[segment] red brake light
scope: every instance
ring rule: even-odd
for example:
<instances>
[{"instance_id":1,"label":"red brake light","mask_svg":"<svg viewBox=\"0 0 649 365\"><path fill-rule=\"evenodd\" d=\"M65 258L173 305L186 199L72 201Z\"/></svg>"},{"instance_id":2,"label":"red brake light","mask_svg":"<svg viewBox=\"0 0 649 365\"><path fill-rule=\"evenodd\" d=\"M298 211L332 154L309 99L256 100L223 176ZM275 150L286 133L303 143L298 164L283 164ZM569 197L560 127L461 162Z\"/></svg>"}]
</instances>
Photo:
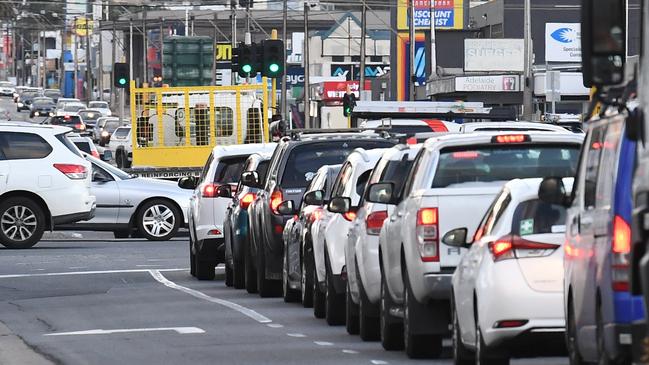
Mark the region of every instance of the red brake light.
<instances>
[{"instance_id":1,"label":"red brake light","mask_svg":"<svg viewBox=\"0 0 649 365\"><path fill-rule=\"evenodd\" d=\"M629 225L623 218L618 215L615 215L613 223L612 262L612 286L614 291L629 291L629 269L630 263L629 256L631 249L631 230Z\"/></svg>"},{"instance_id":2,"label":"red brake light","mask_svg":"<svg viewBox=\"0 0 649 365\"><path fill-rule=\"evenodd\" d=\"M454 152L451 156L455 159L475 159L479 157L479 153L476 151L462 151L458 152Z\"/></svg>"},{"instance_id":3,"label":"red brake light","mask_svg":"<svg viewBox=\"0 0 649 365\"><path fill-rule=\"evenodd\" d=\"M417 138L413 137L411 137L407 139L406 142L407 145L413 145L417 144Z\"/></svg>"},{"instance_id":4,"label":"red brake light","mask_svg":"<svg viewBox=\"0 0 649 365\"><path fill-rule=\"evenodd\" d=\"M317 207L319 208L314 209L310 215L309 218L312 223L321 219L323 215L323 210L321 207Z\"/></svg>"},{"instance_id":5,"label":"red brake light","mask_svg":"<svg viewBox=\"0 0 649 365\"><path fill-rule=\"evenodd\" d=\"M515 135L500 135L493 137L492 142L499 143L518 143L529 142L529 135L517 134Z\"/></svg>"},{"instance_id":6,"label":"red brake light","mask_svg":"<svg viewBox=\"0 0 649 365\"><path fill-rule=\"evenodd\" d=\"M98 151L93 150L92 152L91 150L91 155L94 157L99 159L100 157L99 153L98 152Z\"/></svg>"},{"instance_id":7,"label":"red brake light","mask_svg":"<svg viewBox=\"0 0 649 365\"><path fill-rule=\"evenodd\" d=\"M356 218L357 215L355 211L349 211L345 213L343 213L343 216L346 220L351 222L352 221Z\"/></svg>"},{"instance_id":8,"label":"red brake light","mask_svg":"<svg viewBox=\"0 0 649 365\"><path fill-rule=\"evenodd\" d=\"M616 215L614 219L613 226L613 253L628 254L631 250L631 230L629 225L621 217Z\"/></svg>"},{"instance_id":9,"label":"red brake light","mask_svg":"<svg viewBox=\"0 0 649 365\"><path fill-rule=\"evenodd\" d=\"M64 118L65 120L69 120L71 118L70 115L65 115Z\"/></svg>"},{"instance_id":10,"label":"red brake light","mask_svg":"<svg viewBox=\"0 0 649 365\"><path fill-rule=\"evenodd\" d=\"M439 247L438 224L438 208L421 208L417 213L416 233L418 244L418 248L421 259L425 262L439 262Z\"/></svg>"},{"instance_id":11,"label":"red brake light","mask_svg":"<svg viewBox=\"0 0 649 365\"><path fill-rule=\"evenodd\" d=\"M494 328L512 328L521 327L528 323L528 320L502 320L504 321L499 321L494 324Z\"/></svg>"},{"instance_id":12,"label":"red brake light","mask_svg":"<svg viewBox=\"0 0 649 365\"><path fill-rule=\"evenodd\" d=\"M217 193L218 185L211 183L203 185L202 189L202 197L207 198L215 198Z\"/></svg>"},{"instance_id":13,"label":"red brake light","mask_svg":"<svg viewBox=\"0 0 649 365\"><path fill-rule=\"evenodd\" d=\"M84 165L68 164L55 164L52 166L64 174L69 178L75 180L81 180L87 178L87 169Z\"/></svg>"},{"instance_id":14,"label":"red brake light","mask_svg":"<svg viewBox=\"0 0 649 365\"><path fill-rule=\"evenodd\" d=\"M511 242L503 240L500 240L489 244L489 248L492 254L495 261L506 258L511 258L514 256L507 253L511 254L512 248L513 246ZM510 256L512 257L503 257L506 255Z\"/></svg>"},{"instance_id":15,"label":"red brake light","mask_svg":"<svg viewBox=\"0 0 649 365\"><path fill-rule=\"evenodd\" d=\"M366 231L368 235L379 235L384 222L387 217L387 211L378 211L372 213L367 216L366 221Z\"/></svg>"},{"instance_id":16,"label":"red brake light","mask_svg":"<svg viewBox=\"0 0 649 365\"><path fill-rule=\"evenodd\" d=\"M270 205L271 209L274 214L280 214L277 210L278 207L283 201L284 200L282 191L280 190L276 190L271 194L271 198Z\"/></svg>"},{"instance_id":17,"label":"red brake light","mask_svg":"<svg viewBox=\"0 0 649 365\"><path fill-rule=\"evenodd\" d=\"M557 249L560 245L532 241L516 236L505 236L489 244L489 249L493 256L494 261L517 258L528 258L548 256Z\"/></svg>"},{"instance_id":18,"label":"red brake light","mask_svg":"<svg viewBox=\"0 0 649 365\"><path fill-rule=\"evenodd\" d=\"M253 202L256 197L257 196L253 193L247 193L241 198L240 203L240 207L243 209L247 209L249 205Z\"/></svg>"}]
</instances>

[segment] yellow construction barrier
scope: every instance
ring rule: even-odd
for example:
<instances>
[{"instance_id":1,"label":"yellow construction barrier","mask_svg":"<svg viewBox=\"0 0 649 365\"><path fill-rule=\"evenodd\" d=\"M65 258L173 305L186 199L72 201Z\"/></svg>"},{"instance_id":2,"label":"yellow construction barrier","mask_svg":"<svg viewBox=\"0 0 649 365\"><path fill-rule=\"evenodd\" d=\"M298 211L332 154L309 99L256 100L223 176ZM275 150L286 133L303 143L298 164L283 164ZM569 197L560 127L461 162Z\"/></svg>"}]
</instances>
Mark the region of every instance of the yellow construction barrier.
<instances>
[{"instance_id":1,"label":"yellow construction barrier","mask_svg":"<svg viewBox=\"0 0 649 365\"><path fill-rule=\"evenodd\" d=\"M130 92L133 156L133 167L196 167L203 166L214 146L264 142L269 141L268 118L269 94L266 77L260 85L182 87L151 87L135 88L135 82L131 81Z\"/></svg>"}]
</instances>

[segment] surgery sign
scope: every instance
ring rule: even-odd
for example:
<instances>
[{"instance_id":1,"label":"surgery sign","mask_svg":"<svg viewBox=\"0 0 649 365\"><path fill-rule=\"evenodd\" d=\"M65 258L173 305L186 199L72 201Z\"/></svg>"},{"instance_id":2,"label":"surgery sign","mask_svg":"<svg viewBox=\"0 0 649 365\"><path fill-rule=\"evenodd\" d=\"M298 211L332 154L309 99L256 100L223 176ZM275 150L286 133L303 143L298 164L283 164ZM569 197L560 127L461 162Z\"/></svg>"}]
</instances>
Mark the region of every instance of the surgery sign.
<instances>
[{"instance_id":1,"label":"surgery sign","mask_svg":"<svg viewBox=\"0 0 649 365\"><path fill-rule=\"evenodd\" d=\"M463 29L464 25L464 0L435 0L435 25L436 29ZM398 0L397 17L398 15L398 27L401 31L409 29L410 23L409 11L410 1L414 1L414 21L416 29L421 30L426 30L430 29L431 21L430 10L430 0Z\"/></svg>"}]
</instances>

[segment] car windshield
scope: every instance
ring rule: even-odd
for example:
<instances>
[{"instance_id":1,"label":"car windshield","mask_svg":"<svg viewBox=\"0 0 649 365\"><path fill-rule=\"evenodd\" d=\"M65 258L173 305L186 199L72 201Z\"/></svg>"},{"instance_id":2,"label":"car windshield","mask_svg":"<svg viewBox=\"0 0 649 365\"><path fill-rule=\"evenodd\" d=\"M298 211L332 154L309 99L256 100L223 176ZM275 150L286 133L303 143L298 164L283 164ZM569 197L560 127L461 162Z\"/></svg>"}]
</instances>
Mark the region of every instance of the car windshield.
<instances>
[{"instance_id":1,"label":"car windshield","mask_svg":"<svg viewBox=\"0 0 649 365\"><path fill-rule=\"evenodd\" d=\"M81 120L79 116L72 116L69 115L65 116L56 116L51 118L49 124L54 125L61 125L66 126L75 125L81 123Z\"/></svg>"},{"instance_id":2,"label":"car windshield","mask_svg":"<svg viewBox=\"0 0 649 365\"><path fill-rule=\"evenodd\" d=\"M38 99L34 99L33 105L36 107L53 107L54 105L54 104L51 99L40 99L36 98Z\"/></svg>"},{"instance_id":3,"label":"car windshield","mask_svg":"<svg viewBox=\"0 0 649 365\"><path fill-rule=\"evenodd\" d=\"M32 98L38 96L38 92L34 91L26 91L22 93L22 97L25 98Z\"/></svg>"},{"instance_id":4,"label":"car windshield","mask_svg":"<svg viewBox=\"0 0 649 365\"><path fill-rule=\"evenodd\" d=\"M83 109L85 109L85 106L81 105L74 105L66 104L63 110L66 112L77 112Z\"/></svg>"},{"instance_id":5,"label":"car windshield","mask_svg":"<svg viewBox=\"0 0 649 365\"><path fill-rule=\"evenodd\" d=\"M356 140L332 140L325 142L310 143L295 147L291 152L284 169L281 185L284 188L305 188L315 175L320 167L327 165L333 165L342 164L353 150L360 147L365 149L386 148L393 146L393 142L383 140L360 139Z\"/></svg>"},{"instance_id":6,"label":"car windshield","mask_svg":"<svg viewBox=\"0 0 649 365\"><path fill-rule=\"evenodd\" d=\"M110 132L110 133L114 132L118 127L119 129L120 124L118 120L112 120L110 121L106 121L103 128L106 131Z\"/></svg>"},{"instance_id":7,"label":"car windshield","mask_svg":"<svg viewBox=\"0 0 649 365\"><path fill-rule=\"evenodd\" d=\"M52 97L56 97L61 95L62 94L58 91L45 91L44 94L45 96Z\"/></svg>"},{"instance_id":8,"label":"car windshield","mask_svg":"<svg viewBox=\"0 0 649 365\"><path fill-rule=\"evenodd\" d=\"M543 177L548 176L567 177L574 176L580 151L580 146L573 144L555 144L553 145L532 145L526 146L516 145L465 146L458 148L451 148L443 149L440 153L437 169L431 188L442 188L461 184L506 181L517 178Z\"/></svg>"},{"instance_id":9,"label":"car windshield","mask_svg":"<svg viewBox=\"0 0 649 365\"><path fill-rule=\"evenodd\" d=\"M100 115L98 112L94 111L80 111L79 114L79 116L85 120L87 120L92 119L92 120L96 119L101 116Z\"/></svg>"},{"instance_id":10,"label":"car windshield","mask_svg":"<svg viewBox=\"0 0 649 365\"><path fill-rule=\"evenodd\" d=\"M85 155L85 158L93 164L109 172L120 179L125 180L135 178L135 176L127 173L105 162L93 157L89 155Z\"/></svg>"},{"instance_id":11,"label":"car windshield","mask_svg":"<svg viewBox=\"0 0 649 365\"><path fill-rule=\"evenodd\" d=\"M566 211L565 207L558 205L554 205L538 200L530 200L520 203L516 208L512 221L512 234L523 237L528 235L554 233L565 233Z\"/></svg>"},{"instance_id":12,"label":"car windshield","mask_svg":"<svg viewBox=\"0 0 649 365\"><path fill-rule=\"evenodd\" d=\"M13 87L13 85L9 82L0 82L0 87Z\"/></svg>"},{"instance_id":13,"label":"car windshield","mask_svg":"<svg viewBox=\"0 0 649 365\"><path fill-rule=\"evenodd\" d=\"M118 137L124 137L128 136L129 132L130 132L130 128L117 128L114 133L113 136Z\"/></svg>"},{"instance_id":14,"label":"car windshield","mask_svg":"<svg viewBox=\"0 0 649 365\"><path fill-rule=\"evenodd\" d=\"M91 108L98 108L107 109L108 107L108 106L107 102L100 102L94 101L96 102L90 102L88 106Z\"/></svg>"}]
</instances>

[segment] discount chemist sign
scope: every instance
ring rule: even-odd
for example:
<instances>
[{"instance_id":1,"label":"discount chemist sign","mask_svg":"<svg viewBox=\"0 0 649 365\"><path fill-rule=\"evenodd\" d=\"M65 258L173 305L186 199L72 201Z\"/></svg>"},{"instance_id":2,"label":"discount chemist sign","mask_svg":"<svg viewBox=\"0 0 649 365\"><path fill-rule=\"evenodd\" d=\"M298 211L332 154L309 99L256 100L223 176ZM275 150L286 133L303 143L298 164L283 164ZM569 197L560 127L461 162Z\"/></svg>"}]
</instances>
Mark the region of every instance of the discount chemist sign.
<instances>
[{"instance_id":1,"label":"discount chemist sign","mask_svg":"<svg viewBox=\"0 0 649 365\"><path fill-rule=\"evenodd\" d=\"M435 25L436 29L464 29L464 10L465 0L435 0ZM414 1L414 22L416 29L430 29L430 0L398 0L397 15L397 25L399 30L405 30L409 29L410 23L409 11L410 1Z\"/></svg>"}]
</instances>

